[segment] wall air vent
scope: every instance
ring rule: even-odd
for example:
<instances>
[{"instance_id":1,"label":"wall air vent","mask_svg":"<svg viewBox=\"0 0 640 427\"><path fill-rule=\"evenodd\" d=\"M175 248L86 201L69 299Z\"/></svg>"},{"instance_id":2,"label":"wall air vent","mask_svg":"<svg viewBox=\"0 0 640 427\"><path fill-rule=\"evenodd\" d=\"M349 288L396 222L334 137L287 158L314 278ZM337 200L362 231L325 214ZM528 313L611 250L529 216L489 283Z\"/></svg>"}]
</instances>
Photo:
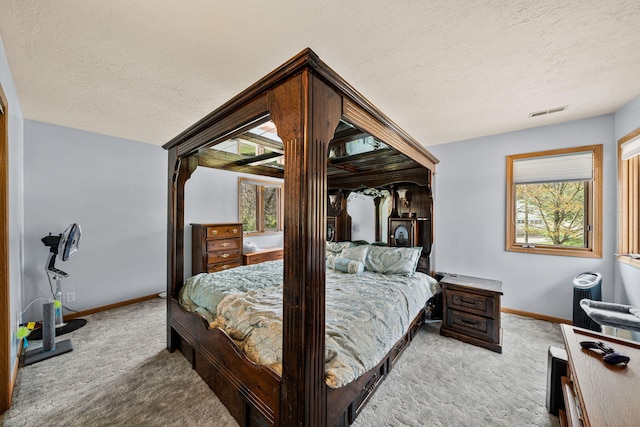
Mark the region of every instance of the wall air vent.
<instances>
[{"instance_id":1,"label":"wall air vent","mask_svg":"<svg viewBox=\"0 0 640 427\"><path fill-rule=\"evenodd\" d=\"M559 112L565 111L568 107L568 105L563 106L545 110L529 113L529 118L537 117L546 115Z\"/></svg>"}]
</instances>

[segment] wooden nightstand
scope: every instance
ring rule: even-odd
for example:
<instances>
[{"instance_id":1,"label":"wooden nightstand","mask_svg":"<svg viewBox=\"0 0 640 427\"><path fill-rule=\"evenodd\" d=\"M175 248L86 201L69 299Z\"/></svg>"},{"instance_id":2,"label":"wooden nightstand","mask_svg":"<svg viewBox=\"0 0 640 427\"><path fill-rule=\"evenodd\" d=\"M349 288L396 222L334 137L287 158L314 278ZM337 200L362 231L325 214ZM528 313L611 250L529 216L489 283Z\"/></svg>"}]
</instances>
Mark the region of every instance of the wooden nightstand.
<instances>
[{"instance_id":1,"label":"wooden nightstand","mask_svg":"<svg viewBox=\"0 0 640 427\"><path fill-rule=\"evenodd\" d=\"M502 349L501 306L500 298L503 293L503 283L499 281L460 275L448 274L439 282L443 292L443 322L440 331L441 335L451 337L501 353Z\"/></svg>"}]
</instances>

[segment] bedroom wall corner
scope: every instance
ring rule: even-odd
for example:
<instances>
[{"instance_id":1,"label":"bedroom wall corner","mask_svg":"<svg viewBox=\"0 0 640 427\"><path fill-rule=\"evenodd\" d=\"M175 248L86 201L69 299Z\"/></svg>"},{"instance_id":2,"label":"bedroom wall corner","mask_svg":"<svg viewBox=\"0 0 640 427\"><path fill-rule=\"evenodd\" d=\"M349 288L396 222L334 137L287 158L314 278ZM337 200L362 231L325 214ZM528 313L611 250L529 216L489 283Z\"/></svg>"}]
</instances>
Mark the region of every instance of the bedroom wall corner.
<instances>
[{"instance_id":1,"label":"bedroom wall corner","mask_svg":"<svg viewBox=\"0 0 640 427\"><path fill-rule=\"evenodd\" d=\"M616 151L617 149L617 141L626 135L640 127L640 96L637 96L615 112L615 131ZM621 273L621 267L633 273L637 273L637 268L634 272L634 267L627 265L623 267L618 262L614 262L615 274L615 288L614 301L619 303L628 304L629 302L625 289ZM618 216L616 213L616 231L618 228ZM616 242L616 250L617 248L617 240Z\"/></svg>"},{"instance_id":2,"label":"bedroom wall corner","mask_svg":"<svg viewBox=\"0 0 640 427\"><path fill-rule=\"evenodd\" d=\"M437 270L442 271L502 280L504 285L504 296L502 302L504 307L567 319L572 319L573 289L572 280L577 274L587 271L599 271L603 276L603 299L612 300L614 292L614 253L616 229L616 155L614 133L614 118L612 114L587 119L533 128L519 131L428 147L439 159L435 196L435 251L438 257ZM603 211L603 258L582 258L509 252L505 250L506 214L506 155L594 144L604 144Z\"/></svg>"},{"instance_id":3,"label":"bedroom wall corner","mask_svg":"<svg viewBox=\"0 0 640 427\"><path fill-rule=\"evenodd\" d=\"M9 186L8 199L9 245L9 325L2 325L10 334L10 343L3 343L2 346L9 344L9 372L2 375L12 376L17 367L17 358L19 341L14 337L18 326L18 321L22 308L23 268L23 246L24 208L23 175L24 125L23 115L8 61L0 38L0 82L8 104L7 112L8 118L8 158L9 162L8 175ZM2 360L3 366L6 360Z\"/></svg>"},{"instance_id":4,"label":"bedroom wall corner","mask_svg":"<svg viewBox=\"0 0 640 427\"><path fill-rule=\"evenodd\" d=\"M49 251L40 240L44 235L62 233L69 224L76 222L80 224L83 232L77 254L67 262L57 261L55 266L71 275L62 282L64 305L72 310L81 311L129 300L164 291L166 286L166 153L160 146L143 143L36 121L25 120L25 173L24 185L25 221L24 292L25 304L39 298L48 298L51 292L44 268ZM27 320L39 320L42 316L41 304L35 303L24 316ZM76 302L65 302L67 292L76 292Z\"/></svg>"}]
</instances>

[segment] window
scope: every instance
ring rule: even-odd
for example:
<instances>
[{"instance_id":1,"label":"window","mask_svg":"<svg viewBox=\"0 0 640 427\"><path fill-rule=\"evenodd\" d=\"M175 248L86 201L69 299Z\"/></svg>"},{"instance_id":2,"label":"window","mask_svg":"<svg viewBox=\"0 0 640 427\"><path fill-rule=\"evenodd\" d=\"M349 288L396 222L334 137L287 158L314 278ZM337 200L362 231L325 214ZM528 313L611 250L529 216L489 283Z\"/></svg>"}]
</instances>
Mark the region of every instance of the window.
<instances>
[{"instance_id":1,"label":"window","mask_svg":"<svg viewBox=\"0 0 640 427\"><path fill-rule=\"evenodd\" d=\"M640 199L639 195L640 189L640 128L618 140L619 198L619 224L618 253L623 254L640 254ZM640 267L640 260L625 256L618 258L622 261Z\"/></svg>"},{"instance_id":2,"label":"window","mask_svg":"<svg viewBox=\"0 0 640 427\"><path fill-rule=\"evenodd\" d=\"M265 233L282 231L283 227L282 215L283 209L282 196L283 184L280 182L275 182L256 180L244 178L239 178L239 219L243 224L243 232L248 233Z\"/></svg>"},{"instance_id":3,"label":"window","mask_svg":"<svg viewBox=\"0 0 640 427\"><path fill-rule=\"evenodd\" d=\"M507 156L507 216L506 249L510 251L567 256L590 257L602 257L601 213L602 209L602 145L598 145Z\"/></svg>"}]
</instances>

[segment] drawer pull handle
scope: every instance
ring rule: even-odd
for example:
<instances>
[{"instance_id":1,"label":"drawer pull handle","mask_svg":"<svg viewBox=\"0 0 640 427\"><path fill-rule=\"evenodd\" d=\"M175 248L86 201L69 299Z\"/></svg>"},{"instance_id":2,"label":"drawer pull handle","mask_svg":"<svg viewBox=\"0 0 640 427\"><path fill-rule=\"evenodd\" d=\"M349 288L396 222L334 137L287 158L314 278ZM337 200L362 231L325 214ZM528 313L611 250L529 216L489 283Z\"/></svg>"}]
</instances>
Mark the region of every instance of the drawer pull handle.
<instances>
[{"instance_id":1,"label":"drawer pull handle","mask_svg":"<svg viewBox=\"0 0 640 427\"><path fill-rule=\"evenodd\" d=\"M469 326L473 327L477 326L479 322L475 321L470 321L460 318L458 318L461 323L467 326Z\"/></svg>"},{"instance_id":2,"label":"drawer pull handle","mask_svg":"<svg viewBox=\"0 0 640 427\"><path fill-rule=\"evenodd\" d=\"M227 253L223 254L221 254L220 257L223 258L227 258L231 255Z\"/></svg>"},{"instance_id":3,"label":"drawer pull handle","mask_svg":"<svg viewBox=\"0 0 640 427\"><path fill-rule=\"evenodd\" d=\"M223 243L220 245L223 247L227 247L231 244L227 242Z\"/></svg>"},{"instance_id":4,"label":"drawer pull handle","mask_svg":"<svg viewBox=\"0 0 640 427\"><path fill-rule=\"evenodd\" d=\"M217 235L218 231L216 230L211 230L211 234L213 235Z\"/></svg>"},{"instance_id":5,"label":"drawer pull handle","mask_svg":"<svg viewBox=\"0 0 640 427\"><path fill-rule=\"evenodd\" d=\"M235 227L232 231L233 233L237 233L237 229Z\"/></svg>"},{"instance_id":6,"label":"drawer pull handle","mask_svg":"<svg viewBox=\"0 0 640 427\"><path fill-rule=\"evenodd\" d=\"M479 307L481 304L481 302L477 300L468 301L461 297L459 301L461 305L464 305L470 307Z\"/></svg>"},{"instance_id":7,"label":"drawer pull handle","mask_svg":"<svg viewBox=\"0 0 640 427\"><path fill-rule=\"evenodd\" d=\"M226 264L222 266L222 269L228 269L230 266Z\"/></svg>"},{"instance_id":8,"label":"drawer pull handle","mask_svg":"<svg viewBox=\"0 0 640 427\"><path fill-rule=\"evenodd\" d=\"M378 384L380 378L380 374L375 374L375 376L362 388L361 393L364 397L368 395L375 389Z\"/></svg>"}]
</instances>

